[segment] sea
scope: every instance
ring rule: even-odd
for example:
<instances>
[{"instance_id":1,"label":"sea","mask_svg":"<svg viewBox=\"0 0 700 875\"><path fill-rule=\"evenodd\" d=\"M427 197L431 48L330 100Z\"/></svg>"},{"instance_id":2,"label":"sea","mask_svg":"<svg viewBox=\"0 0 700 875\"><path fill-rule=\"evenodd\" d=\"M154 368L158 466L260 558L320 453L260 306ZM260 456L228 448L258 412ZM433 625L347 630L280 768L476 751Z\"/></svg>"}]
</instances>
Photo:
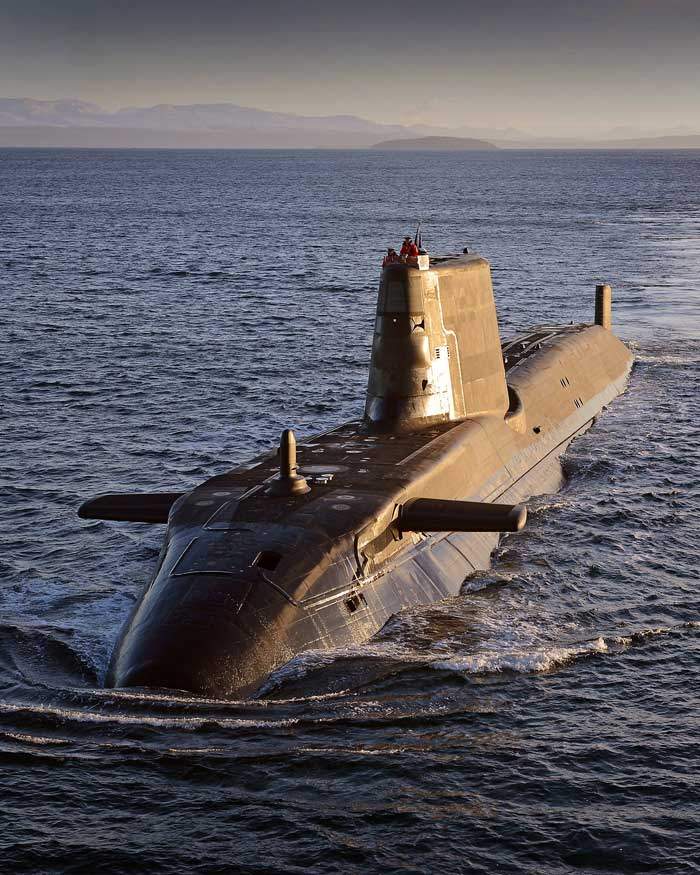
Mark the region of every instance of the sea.
<instances>
[{"instance_id":1,"label":"sea","mask_svg":"<svg viewBox=\"0 0 700 875\"><path fill-rule=\"evenodd\" d=\"M0 873L537 873L700 873L700 408L700 151L511 151L448 153L359 151L121 151L0 149L0 368ZM472 249L490 259L503 338L537 324L592 321L595 283L613 285L615 329L635 353L630 387L565 454L562 491L532 498L526 531L504 538L489 570L465 580L460 596L398 614L368 643L347 649L302 654L272 676L257 698L241 701L102 687L111 649L131 607L154 571L164 527L77 519L76 510L85 498L107 491L185 490L275 445L283 427L308 435L362 415L381 257L421 222L424 246L434 254Z\"/></svg>"}]
</instances>

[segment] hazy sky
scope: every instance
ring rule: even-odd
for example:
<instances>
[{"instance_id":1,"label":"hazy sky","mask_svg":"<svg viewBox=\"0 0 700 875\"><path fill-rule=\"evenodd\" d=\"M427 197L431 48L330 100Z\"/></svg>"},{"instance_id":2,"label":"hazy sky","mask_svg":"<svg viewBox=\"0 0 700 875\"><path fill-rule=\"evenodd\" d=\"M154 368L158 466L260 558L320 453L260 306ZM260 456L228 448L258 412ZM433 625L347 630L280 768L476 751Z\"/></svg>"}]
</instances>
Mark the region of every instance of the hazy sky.
<instances>
[{"instance_id":1,"label":"hazy sky","mask_svg":"<svg viewBox=\"0 0 700 875\"><path fill-rule=\"evenodd\" d=\"M239 3L234 0L45 0L0 0L0 96L45 98L76 97L111 107L160 103L224 102L310 114L354 113L379 121L520 128L541 133L593 133L618 126L660 130L683 125L700 132L700 0L480 0L396 0L357 0L347 3L263 0Z\"/></svg>"}]
</instances>

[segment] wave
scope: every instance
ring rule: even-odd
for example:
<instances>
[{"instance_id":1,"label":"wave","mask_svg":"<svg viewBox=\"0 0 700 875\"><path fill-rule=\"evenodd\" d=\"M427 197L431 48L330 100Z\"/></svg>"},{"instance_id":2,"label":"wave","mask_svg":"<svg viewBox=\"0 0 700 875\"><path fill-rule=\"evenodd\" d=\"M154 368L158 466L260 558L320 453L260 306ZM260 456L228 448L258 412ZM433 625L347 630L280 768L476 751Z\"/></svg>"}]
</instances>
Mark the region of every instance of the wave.
<instances>
[{"instance_id":1,"label":"wave","mask_svg":"<svg viewBox=\"0 0 700 875\"><path fill-rule=\"evenodd\" d=\"M483 674L509 672L526 673L537 673L548 672L578 660L609 653L617 653L630 647L643 644L650 638L667 635L673 636L692 630L700 628L700 621L688 621L673 627L661 627L638 630L625 635L600 636L581 642L563 645L555 644L548 646L477 652L471 655L433 661L429 666L434 669L471 674Z\"/></svg>"},{"instance_id":2,"label":"wave","mask_svg":"<svg viewBox=\"0 0 700 875\"><path fill-rule=\"evenodd\" d=\"M700 354L689 353L685 354L659 353L660 354L646 353L636 353L636 362L648 364L657 364L669 366L681 367L694 366L700 364Z\"/></svg>"},{"instance_id":3,"label":"wave","mask_svg":"<svg viewBox=\"0 0 700 875\"><path fill-rule=\"evenodd\" d=\"M508 627L500 630L500 634L469 654L454 649L446 655L447 642L436 645L424 652L418 652L395 642L384 642L350 646L327 651L308 651L298 656L272 674L259 692L258 696L265 696L306 679L319 672L327 673L332 665L342 671L355 663L383 663L396 670L403 668L421 668L472 675L496 674L511 672L524 674L549 672L580 660L602 655L618 653L630 647L642 644L651 638L663 635L676 635L700 628L700 621L690 621L671 627L658 627L632 631L624 635L601 635L585 640L566 642L522 643L523 630ZM337 690L312 698L324 698L338 695L357 683L356 672L346 671L345 678L355 682L341 691ZM372 680L369 676L362 679L365 683Z\"/></svg>"},{"instance_id":4,"label":"wave","mask_svg":"<svg viewBox=\"0 0 700 875\"><path fill-rule=\"evenodd\" d=\"M18 719L25 715L33 719L39 716L53 725L64 725L69 722L85 725L96 724L116 724L122 726L151 727L161 729L175 729L195 731L213 727L229 729L238 729L277 728L281 726L291 726L299 722L298 718L282 718L275 720L262 720L233 717L184 715L180 717L171 716L165 717L146 714L131 715L119 712L85 710L44 704L16 702L0 702L0 715L12 715Z\"/></svg>"},{"instance_id":5,"label":"wave","mask_svg":"<svg viewBox=\"0 0 700 875\"><path fill-rule=\"evenodd\" d=\"M0 626L0 674L8 681L14 682L18 680L32 685L65 687L79 681L88 684L97 684L97 670L85 655L77 651L74 645L63 640L60 630L33 628L9 624Z\"/></svg>"},{"instance_id":6,"label":"wave","mask_svg":"<svg viewBox=\"0 0 700 875\"><path fill-rule=\"evenodd\" d=\"M591 641L572 646L560 646L544 647L533 650L526 650L515 649L511 651L490 653L478 653L468 656L436 661L429 664L433 669L470 674L482 674L506 672L531 673L546 672L582 657L609 652L609 645L602 636Z\"/></svg>"},{"instance_id":7,"label":"wave","mask_svg":"<svg viewBox=\"0 0 700 875\"><path fill-rule=\"evenodd\" d=\"M10 725L0 728L0 755L12 755L23 747L53 749L88 741L97 747L138 751L155 746L163 753L182 756L220 752L221 739L214 748L205 743L174 746L172 733L262 732L311 725L442 718L449 713L462 713L466 703L455 700L453 692L443 696L432 682L427 703L422 695L405 697L405 682L396 696L395 677L405 671L422 671L476 677L487 675L536 674L556 671L588 659L610 657L664 636L682 636L700 630L700 620L690 620L674 626L644 628L617 635L602 635L579 641L525 644L516 639L521 630L503 629L501 637L469 653L437 646L420 653L393 641L304 653L277 671L259 695L273 695L273 699L235 700L199 698L185 694L131 690L66 689L72 702L0 701L0 720ZM319 692L315 671L322 671L324 679L334 668L344 682L340 688ZM381 669L378 686L372 672L356 671L368 665ZM381 682L392 679L388 689ZM157 733L143 737L144 731ZM358 697L358 687L365 687Z\"/></svg>"}]
</instances>

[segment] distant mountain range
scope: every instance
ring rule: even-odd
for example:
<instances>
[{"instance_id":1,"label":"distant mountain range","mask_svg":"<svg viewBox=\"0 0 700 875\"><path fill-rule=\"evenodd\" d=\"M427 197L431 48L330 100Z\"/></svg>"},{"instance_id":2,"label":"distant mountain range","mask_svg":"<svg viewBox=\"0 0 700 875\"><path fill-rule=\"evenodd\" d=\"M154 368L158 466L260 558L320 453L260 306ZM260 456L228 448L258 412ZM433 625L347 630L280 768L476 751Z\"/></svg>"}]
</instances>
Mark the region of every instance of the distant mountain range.
<instances>
[{"instance_id":1,"label":"distant mountain range","mask_svg":"<svg viewBox=\"0 0 700 875\"><path fill-rule=\"evenodd\" d=\"M373 149L384 150L418 150L441 151L490 150L500 148L489 142L480 139L446 136L428 136L417 138L407 138L386 140L374 145Z\"/></svg>"},{"instance_id":2,"label":"distant mountain range","mask_svg":"<svg viewBox=\"0 0 700 875\"><path fill-rule=\"evenodd\" d=\"M500 143L500 147L514 149L576 149L580 150L593 149L613 150L618 149L647 149L651 150L668 149L700 149L700 134L686 134L682 135L644 136L621 138L604 138L594 139L576 138L530 137L519 140L511 140Z\"/></svg>"},{"instance_id":3,"label":"distant mountain range","mask_svg":"<svg viewBox=\"0 0 700 875\"><path fill-rule=\"evenodd\" d=\"M228 103L176 105L164 104L148 107L129 107L110 112L94 104L78 100L38 100L27 98L0 98L0 146L52 147L235 148L368 148L383 142L382 148L409 148L404 141L432 136L444 140L454 137L486 141L486 148L700 148L700 133L678 129L667 136L636 136L628 128L597 139L539 137L513 129L471 128L459 125L450 129L419 125L409 126L377 123L353 115L311 116L267 111ZM388 146L385 141L401 141L400 145Z\"/></svg>"},{"instance_id":4,"label":"distant mountain range","mask_svg":"<svg viewBox=\"0 0 700 875\"><path fill-rule=\"evenodd\" d=\"M376 123L350 115L319 117L273 112L231 104L158 105L144 108L130 107L108 112L93 104L75 100L44 101L29 99L0 98L0 145L22 145L195 147L234 148L368 147L381 138L414 136L424 133L424 129Z\"/></svg>"}]
</instances>

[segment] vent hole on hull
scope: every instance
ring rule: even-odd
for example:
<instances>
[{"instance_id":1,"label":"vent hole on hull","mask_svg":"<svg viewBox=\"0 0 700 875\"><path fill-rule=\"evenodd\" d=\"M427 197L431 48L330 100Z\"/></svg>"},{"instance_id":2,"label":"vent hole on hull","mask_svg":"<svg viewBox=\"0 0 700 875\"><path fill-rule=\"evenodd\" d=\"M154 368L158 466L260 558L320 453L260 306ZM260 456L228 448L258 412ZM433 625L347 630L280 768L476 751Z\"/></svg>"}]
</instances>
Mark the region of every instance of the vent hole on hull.
<instances>
[{"instance_id":1,"label":"vent hole on hull","mask_svg":"<svg viewBox=\"0 0 700 875\"><path fill-rule=\"evenodd\" d=\"M367 602L364 595L361 592L349 598L345 601L345 606L349 613L353 613L362 607L367 606Z\"/></svg>"},{"instance_id":2,"label":"vent hole on hull","mask_svg":"<svg viewBox=\"0 0 700 875\"><path fill-rule=\"evenodd\" d=\"M274 571L282 559L282 555L274 551L260 551L252 563L252 566L261 568L270 571Z\"/></svg>"}]
</instances>

